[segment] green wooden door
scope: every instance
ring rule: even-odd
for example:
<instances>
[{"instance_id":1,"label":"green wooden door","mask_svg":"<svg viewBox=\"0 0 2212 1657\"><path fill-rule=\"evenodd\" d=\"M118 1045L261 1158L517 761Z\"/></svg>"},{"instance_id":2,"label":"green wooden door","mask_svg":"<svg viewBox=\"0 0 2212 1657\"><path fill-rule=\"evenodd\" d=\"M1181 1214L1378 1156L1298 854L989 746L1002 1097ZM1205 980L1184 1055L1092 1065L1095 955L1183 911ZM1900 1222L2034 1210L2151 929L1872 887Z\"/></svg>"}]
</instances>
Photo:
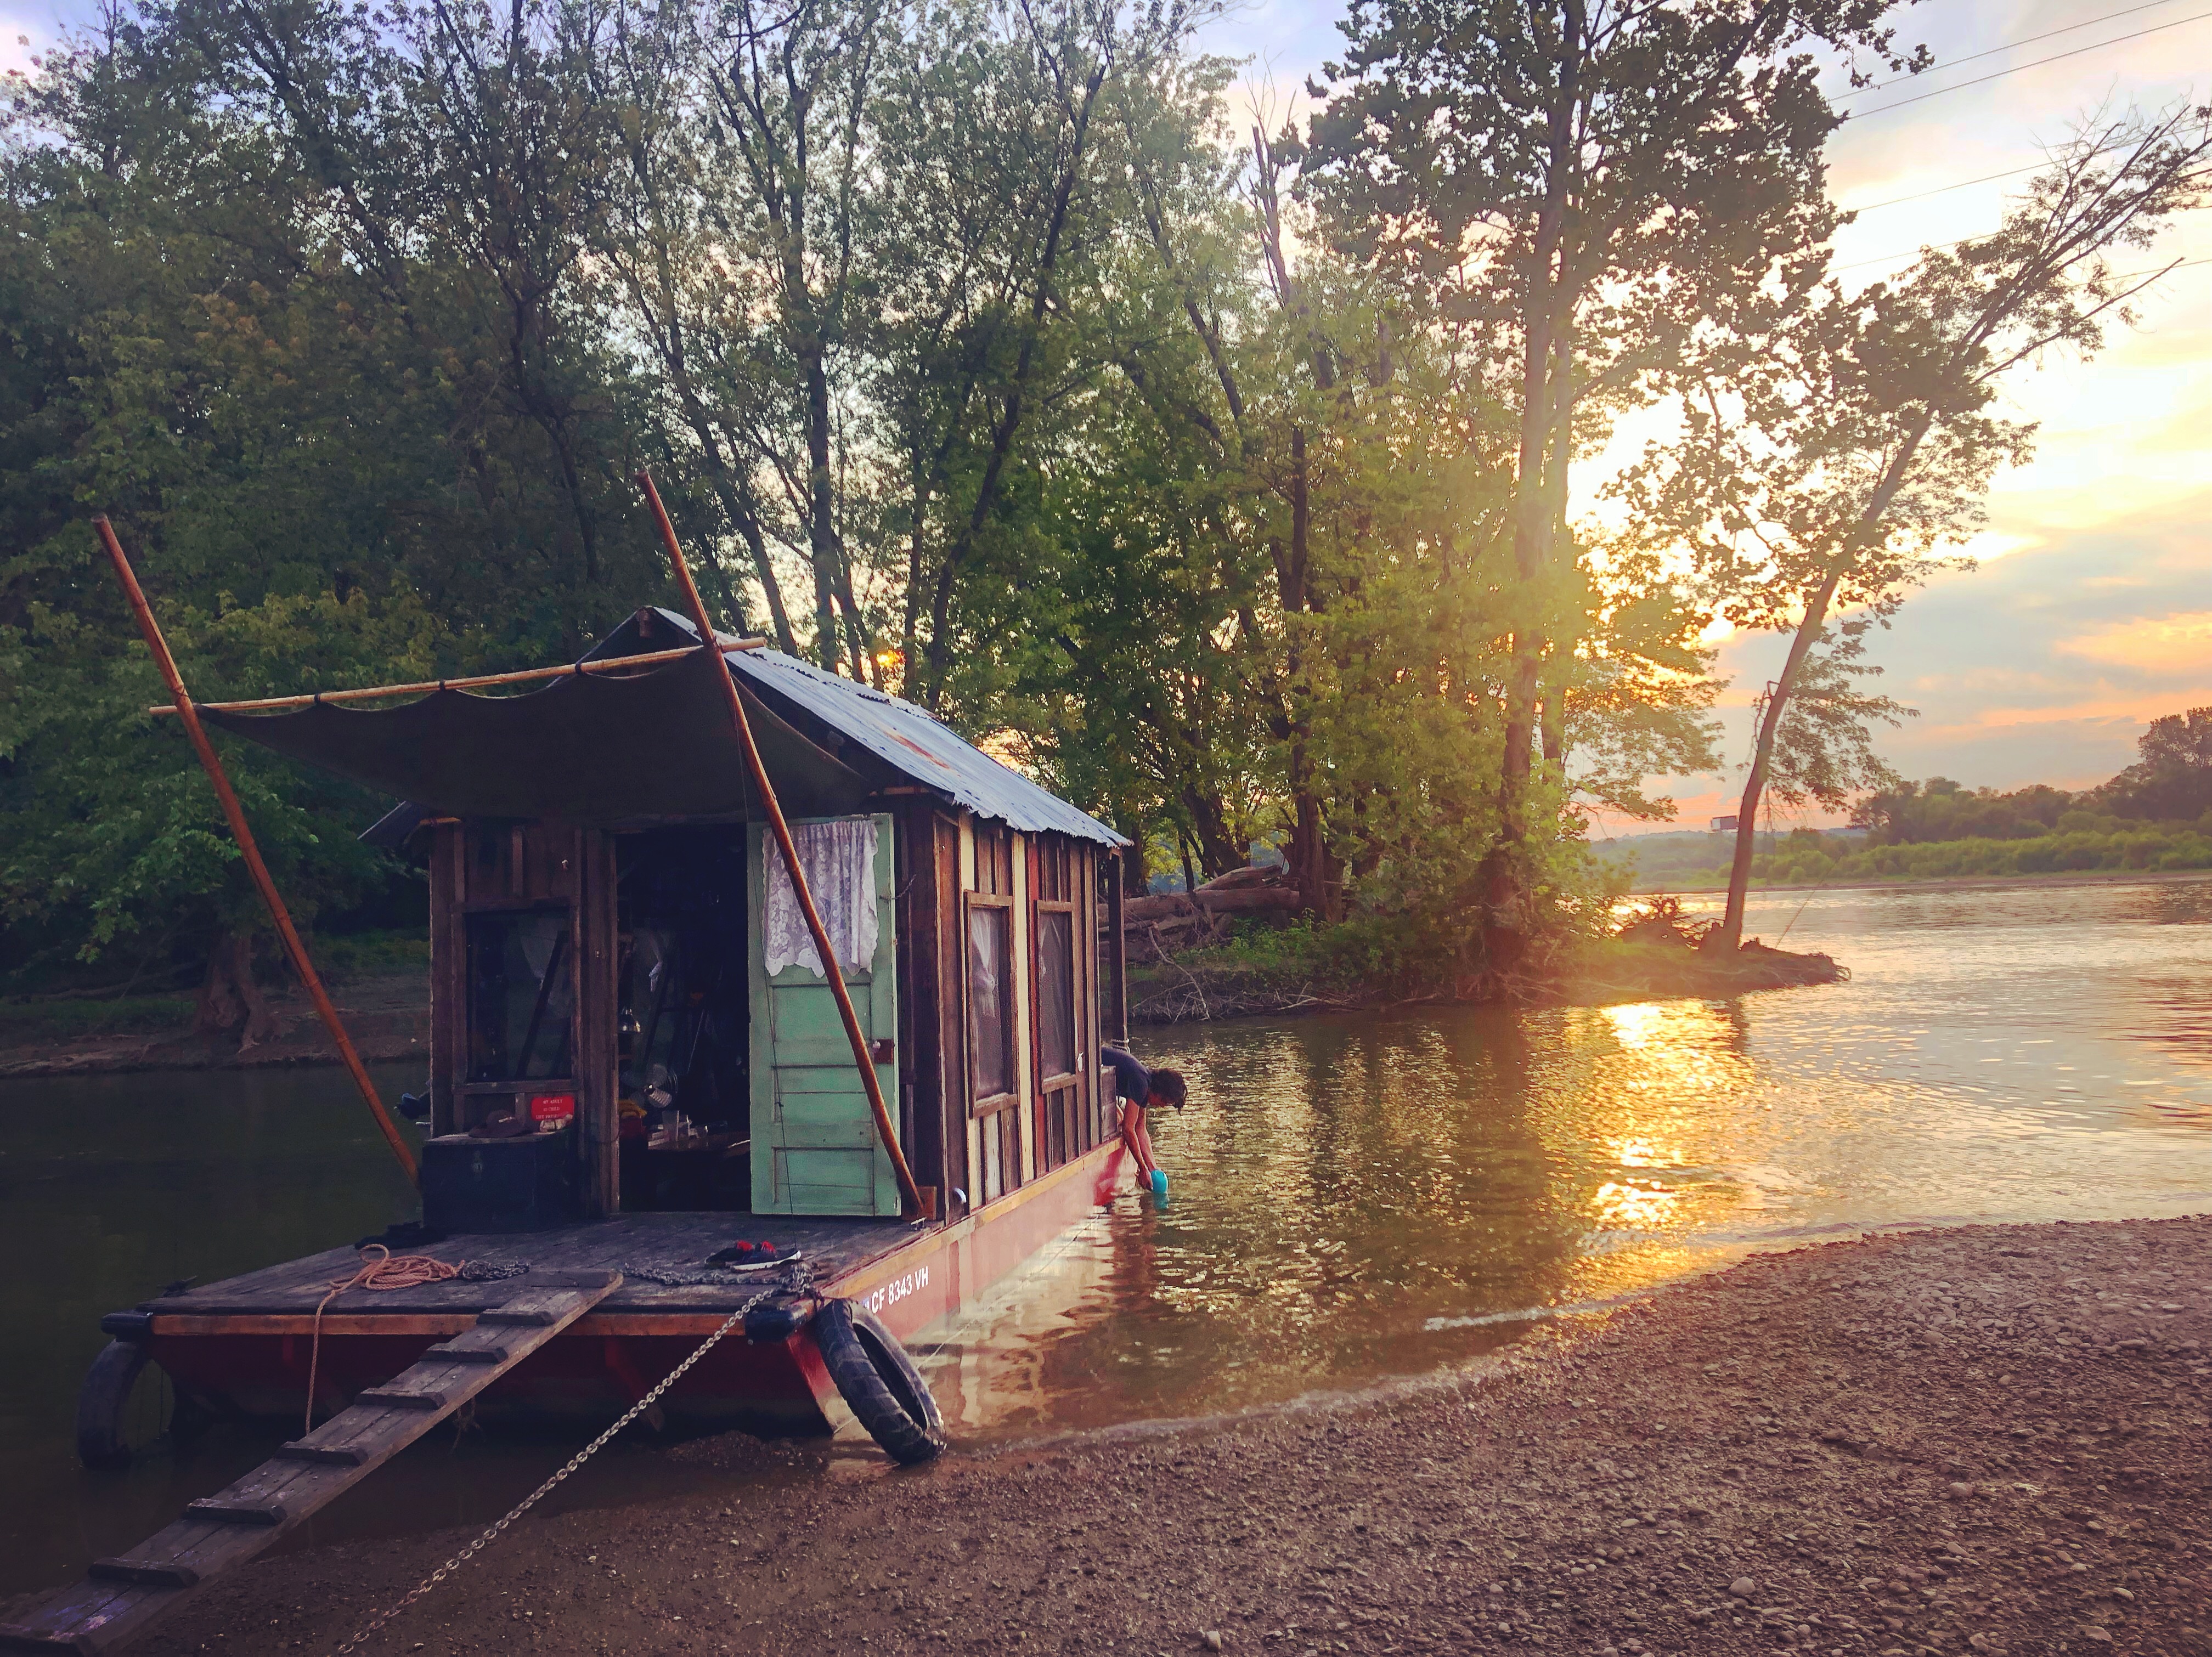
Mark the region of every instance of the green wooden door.
<instances>
[{"instance_id":1,"label":"green wooden door","mask_svg":"<svg viewBox=\"0 0 2212 1657\"><path fill-rule=\"evenodd\" d=\"M765 969L766 859L781 857L764 823L748 826L752 1207L756 1212L805 1215L895 1216L902 1209L891 1161L878 1139L873 1117L830 984L806 967L793 963L771 979ZM846 983L863 1029L872 1041L894 1041L897 1025L892 818L878 815L873 865L879 938L866 971L846 970ZM879 1086L897 1121L896 1059L876 1065Z\"/></svg>"}]
</instances>

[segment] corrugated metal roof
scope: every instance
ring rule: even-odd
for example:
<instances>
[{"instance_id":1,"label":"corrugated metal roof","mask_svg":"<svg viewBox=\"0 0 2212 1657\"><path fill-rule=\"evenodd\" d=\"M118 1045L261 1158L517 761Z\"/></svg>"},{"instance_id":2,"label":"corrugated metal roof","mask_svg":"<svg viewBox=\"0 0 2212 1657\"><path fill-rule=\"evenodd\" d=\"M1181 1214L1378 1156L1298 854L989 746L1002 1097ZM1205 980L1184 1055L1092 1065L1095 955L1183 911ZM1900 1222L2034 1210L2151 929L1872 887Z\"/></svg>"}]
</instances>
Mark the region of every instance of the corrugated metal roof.
<instances>
[{"instance_id":1,"label":"corrugated metal roof","mask_svg":"<svg viewBox=\"0 0 2212 1657\"><path fill-rule=\"evenodd\" d=\"M945 794L979 816L1000 821L1024 832L1055 831L1112 846L1129 843L1117 832L966 742L917 706L769 648L725 652L732 669L754 688L780 694L914 780Z\"/></svg>"}]
</instances>

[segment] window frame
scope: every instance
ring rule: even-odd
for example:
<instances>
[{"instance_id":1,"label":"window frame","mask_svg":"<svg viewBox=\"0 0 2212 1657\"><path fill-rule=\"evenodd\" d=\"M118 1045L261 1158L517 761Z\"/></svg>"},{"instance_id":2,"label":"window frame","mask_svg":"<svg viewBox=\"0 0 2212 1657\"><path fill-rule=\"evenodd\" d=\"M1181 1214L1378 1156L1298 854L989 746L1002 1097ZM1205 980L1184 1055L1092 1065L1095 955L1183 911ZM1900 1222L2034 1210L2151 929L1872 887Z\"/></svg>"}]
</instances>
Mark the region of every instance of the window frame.
<instances>
[{"instance_id":1,"label":"window frame","mask_svg":"<svg viewBox=\"0 0 2212 1657\"><path fill-rule=\"evenodd\" d=\"M1076 903L1071 900L1038 900L1033 902L1032 926L1036 946L1033 976L1038 1077L1037 1090L1041 1097L1081 1079L1085 1058L1079 951L1079 926ZM1068 916L1068 954L1066 974L1067 1024L1073 1066L1066 1071L1048 1071L1044 1048L1046 1029L1044 1000L1045 986L1042 915L1059 913Z\"/></svg>"},{"instance_id":2,"label":"window frame","mask_svg":"<svg viewBox=\"0 0 2212 1657\"><path fill-rule=\"evenodd\" d=\"M1018 1059L1018 1004L1015 955L1019 944L1012 895L969 891L963 894L960 978L969 1118L976 1120L993 1116L1019 1103L1021 1096ZM1000 996L1005 1035L1006 1090L986 1096L979 1092L978 1049L972 962L973 915L978 908L996 911L1005 914L1006 950Z\"/></svg>"}]
</instances>

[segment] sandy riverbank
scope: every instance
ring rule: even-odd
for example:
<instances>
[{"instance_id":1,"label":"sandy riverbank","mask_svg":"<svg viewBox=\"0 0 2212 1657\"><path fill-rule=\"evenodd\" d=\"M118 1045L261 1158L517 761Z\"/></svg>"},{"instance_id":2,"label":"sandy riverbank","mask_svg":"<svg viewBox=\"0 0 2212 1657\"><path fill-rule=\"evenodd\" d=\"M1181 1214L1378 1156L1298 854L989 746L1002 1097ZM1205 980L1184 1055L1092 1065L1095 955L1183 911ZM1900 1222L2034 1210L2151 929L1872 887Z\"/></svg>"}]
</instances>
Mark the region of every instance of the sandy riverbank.
<instances>
[{"instance_id":1,"label":"sandy riverbank","mask_svg":"<svg viewBox=\"0 0 2212 1657\"><path fill-rule=\"evenodd\" d=\"M1039 1443L853 1482L799 1477L732 1505L712 1498L526 1521L362 1650L610 1654L996 1651L1204 1652L1206 1630L1231 1653L1713 1652L2201 1654L2212 1649L2212 1424L2206 1419L2212 1219L1900 1233L1758 1258L1600 1317L1574 1320L1465 1375L1289 1410ZM152 1657L329 1648L453 1553L461 1533L270 1558L221 1587L142 1648ZM819 1454L732 1437L669 1452L735 1467Z\"/></svg>"}]
</instances>

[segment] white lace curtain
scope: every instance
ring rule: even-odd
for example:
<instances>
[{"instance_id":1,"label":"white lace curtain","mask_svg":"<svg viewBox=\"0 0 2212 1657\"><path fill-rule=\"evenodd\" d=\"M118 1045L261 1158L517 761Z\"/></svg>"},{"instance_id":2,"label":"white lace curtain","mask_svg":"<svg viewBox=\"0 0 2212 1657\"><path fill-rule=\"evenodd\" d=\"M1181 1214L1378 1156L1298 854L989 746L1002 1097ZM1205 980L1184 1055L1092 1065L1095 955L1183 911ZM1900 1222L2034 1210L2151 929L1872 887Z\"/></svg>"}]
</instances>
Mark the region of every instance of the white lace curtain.
<instances>
[{"instance_id":1,"label":"white lace curtain","mask_svg":"<svg viewBox=\"0 0 2212 1657\"><path fill-rule=\"evenodd\" d=\"M874 871L878 826L872 817L854 820L793 826L792 831L802 871L843 972L866 970L872 962L880 937ZM772 977L796 962L823 979L827 977L780 851L771 834L763 847L767 867L767 900L763 924L766 972Z\"/></svg>"}]
</instances>

